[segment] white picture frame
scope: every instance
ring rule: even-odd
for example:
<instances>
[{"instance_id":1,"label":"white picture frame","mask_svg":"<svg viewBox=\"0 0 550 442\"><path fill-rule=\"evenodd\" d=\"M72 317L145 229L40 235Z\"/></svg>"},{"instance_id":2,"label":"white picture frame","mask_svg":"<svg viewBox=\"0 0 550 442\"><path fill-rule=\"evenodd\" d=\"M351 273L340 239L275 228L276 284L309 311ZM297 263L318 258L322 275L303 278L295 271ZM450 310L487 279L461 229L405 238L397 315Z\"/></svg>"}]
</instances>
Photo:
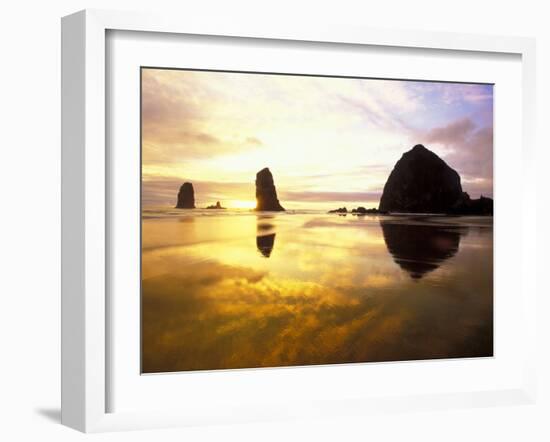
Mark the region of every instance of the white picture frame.
<instances>
[{"instance_id":1,"label":"white picture frame","mask_svg":"<svg viewBox=\"0 0 550 442\"><path fill-rule=\"evenodd\" d=\"M528 38L381 30L309 24L296 28L280 23L268 27L251 22L231 23L212 22L191 17L166 17L147 14L93 10L85 10L63 18L62 23L62 423L79 431L89 432L190 425L223 422L242 422L281 418L359 414L372 412L532 403L536 397L534 337L526 343L523 380L521 386L497 390L406 396L313 401L308 404L287 404L292 411L280 406L258 408L243 407L224 417L210 417L207 412L190 416L182 412L137 412L129 413L107 412L109 350L107 339L110 312L107 300L108 270L108 201L106 139L107 100L106 95L106 33L111 30L235 37L393 47L514 54L521 57L522 85L522 137L521 148L523 184L521 210L514 213L522 219L521 286L522 314L519 324L528 336L535 336L536 290L534 272L527 264L528 256L535 248L535 230L531 228L535 220L534 165L535 41Z\"/></svg>"}]
</instances>

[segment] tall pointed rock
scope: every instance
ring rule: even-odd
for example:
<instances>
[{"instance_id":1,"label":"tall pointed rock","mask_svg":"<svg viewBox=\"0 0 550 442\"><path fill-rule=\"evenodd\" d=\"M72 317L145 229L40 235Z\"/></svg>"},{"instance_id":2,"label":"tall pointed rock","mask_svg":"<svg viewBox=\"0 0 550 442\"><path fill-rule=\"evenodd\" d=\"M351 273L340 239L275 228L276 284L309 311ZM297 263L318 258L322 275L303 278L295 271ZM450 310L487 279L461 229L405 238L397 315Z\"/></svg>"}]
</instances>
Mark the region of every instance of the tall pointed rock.
<instances>
[{"instance_id":1,"label":"tall pointed rock","mask_svg":"<svg viewBox=\"0 0 550 442\"><path fill-rule=\"evenodd\" d=\"M193 185L189 182L185 182L180 188L178 193L177 202L176 208L189 209L195 209L195 202Z\"/></svg>"},{"instance_id":2,"label":"tall pointed rock","mask_svg":"<svg viewBox=\"0 0 550 442\"><path fill-rule=\"evenodd\" d=\"M276 190L272 174L268 168L264 168L256 174L256 199L257 203L256 208L257 211L283 211L285 210L278 201Z\"/></svg>"}]
</instances>

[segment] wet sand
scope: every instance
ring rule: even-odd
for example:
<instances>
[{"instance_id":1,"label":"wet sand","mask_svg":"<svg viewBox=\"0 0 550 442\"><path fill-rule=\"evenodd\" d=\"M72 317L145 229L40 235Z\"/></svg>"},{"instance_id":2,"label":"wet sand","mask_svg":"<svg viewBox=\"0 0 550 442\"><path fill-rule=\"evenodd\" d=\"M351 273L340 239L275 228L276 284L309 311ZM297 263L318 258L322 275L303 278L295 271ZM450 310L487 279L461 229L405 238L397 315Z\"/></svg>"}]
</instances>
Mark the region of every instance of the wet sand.
<instances>
[{"instance_id":1,"label":"wet sand","mask_svg":"<svg viewBox=\"0 0 550 442\"><path fill-rule=\"evenodd\" d=\"M317 213L260 213L226 210L145 210L142 225L142 369L143 373L280 366L493 356L493 218L408 216L358 216Z\"/></svg>"}]
</instances>

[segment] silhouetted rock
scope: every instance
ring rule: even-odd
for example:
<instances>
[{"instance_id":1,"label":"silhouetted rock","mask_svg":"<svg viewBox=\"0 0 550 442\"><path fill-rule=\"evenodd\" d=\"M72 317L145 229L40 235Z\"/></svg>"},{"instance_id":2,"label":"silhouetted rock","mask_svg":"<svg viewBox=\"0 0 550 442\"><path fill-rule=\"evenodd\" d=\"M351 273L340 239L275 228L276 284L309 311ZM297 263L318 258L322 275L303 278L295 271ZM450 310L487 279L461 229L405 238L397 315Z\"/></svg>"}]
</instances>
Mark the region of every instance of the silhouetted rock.
<instances>
[{"instance_id":1,"label":"silhouetted rock","mask_svg":"<svg viewBox=\"0 0 550 442\"><path fill-rule=\"evenodd\" d=\"M351 213L357 215L376 214L380 214L385 213L375 208L371 208L367 209L364 207L360 206L352 210Z\"/></svg>"},{"instance_id":2,"label":"silhouetted rock","mask_svg":"<svg viewBox=\"0 0 550 442\"><path fill-rule=\"evenodd\" d=\"M280 205L277 195L272 174L268 168L264 168L256 174L256 199L257 203L256 208L257 211L282 211L286 210Z\"/></svg>"},{"instance_id":3,"label":"silhouetted rock","mask_svg":"<svg viewBox=\"0 0 550 442\"><path fill-rule=\"evenodd\" d=\"M191 209L195 208L195 204L194 193L193 185L189 182L185 182L179 189L177 203L176 208Z\"/></svg>"},{"instance_id":4,"label":"silhouetted rock","mask_svg":"<svg viewBox=\"0 0 550 442\"><path fill-rule=\"evenodd\" d=\"M333 209L335 210L331 210L327 213L346 213L348 212L346 207L341 207L343 208Z\"/></svg>"},{"instance_id":5,"label":"silhouetted rock","mask_svg":"<svg viewBox=\"0 0 550 442\"><path fill-rule=\"evenodd\" d=\"M377 214L379 214L384 213L375 208L366 209L365 207L360 206L358 207L353 209L349 213L346 207L339 208L337 209L331 210L327 213L331 213L344 214L351 213L355 215Z\"/></svg>"},{"instance_id":6,"label":"silhouetted rock","mask_svg":"<svg viewBox=\"0 0 550 442\"><path fill-rule=\"evenodd\" d=\"M392 221L382 220L381 225L386 245L395 262L414 279L420 279L427 273L436 269L447 259L455 255L459 248L460 238L463 230L453 226L443 226L396 222Z\"/></svg>"},{"instance_id":7,"label":"silhouetted rock","mask_svg":"<svg viewBox=\"0 0 550 442\"><path fill-rule=\"evenodd\" d=\"M207 206L206 209L226 209L224 206L223 208L218 200L217 203L214 205Z\"/></svg>"},{"instance_id":8,"label":"silhouetted rock","mask_svg":"<svg viewBox=\"0 0 550 442\"><path fill-rule=\"evenodd\" d=\"M473 201L467 193L462 191L461 180L459 174L434 153L427 149L422 145L417 145L404 154L394 167L385 185L379 206L379 212L424 213L438 213L468 215L493 215L493 199L483 197Z\"/></svg>"},{"instance_id":9,"label":"silhouetted rock","mask_svg":"<svg viewBox=\"0 0 550 442\"><path fill-rule=\"evenodd\" d=\"M482 196L478 199L470 199L468 193L464 192L463 196L457 205L451 209L449 213L459 215L484 215L493 216L493 199L486 197Z\"/></svg>"},{"instance_id":10,"label":"silhouetted rock","mask_svg":"<svg viewBox=\"0 0 550 442\"><path fill-rule=\"evenodd\" d=\"M385 184L379 207L380 211L391 212L422 213L449 213L461 198L463 193L459 174L435 154L421 145L416 145L410 151L406 152L396 164Z\"/></svg>"}]
</instances>

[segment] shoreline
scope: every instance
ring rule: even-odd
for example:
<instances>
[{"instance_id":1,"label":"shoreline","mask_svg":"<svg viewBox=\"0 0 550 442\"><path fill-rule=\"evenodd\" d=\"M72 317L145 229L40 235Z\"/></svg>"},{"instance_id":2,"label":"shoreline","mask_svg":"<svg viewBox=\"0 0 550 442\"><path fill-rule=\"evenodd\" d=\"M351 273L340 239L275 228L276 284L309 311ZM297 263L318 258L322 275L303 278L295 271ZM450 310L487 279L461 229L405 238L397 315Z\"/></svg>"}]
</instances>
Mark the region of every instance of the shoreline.
<instances>
[{"instance_id":1,"label":"shoreline","mask_svg":"<svg viewBox=\"0 0 550 442\"><path fill-rule=\"evenodd\" d=\"M174 214L191 214L196 213L197 215L212 214L243 214L280 215L298 215L302 214L321 215L329 215L342 216L349 215L361 217L368 216L403 217L457 217L473 217L494 218L493 214L466 214L462 213L412 212L379 212L372 209L366 212L348 211L347 212L329 211L318 209L288 209L283 212L279 211L258 211L254 209L227 208L219 209L201 208L187 209L168 207L164 206L162 207L145 207L141 209L141 215L158 212Z\"/></svg>"}]
</instances>

